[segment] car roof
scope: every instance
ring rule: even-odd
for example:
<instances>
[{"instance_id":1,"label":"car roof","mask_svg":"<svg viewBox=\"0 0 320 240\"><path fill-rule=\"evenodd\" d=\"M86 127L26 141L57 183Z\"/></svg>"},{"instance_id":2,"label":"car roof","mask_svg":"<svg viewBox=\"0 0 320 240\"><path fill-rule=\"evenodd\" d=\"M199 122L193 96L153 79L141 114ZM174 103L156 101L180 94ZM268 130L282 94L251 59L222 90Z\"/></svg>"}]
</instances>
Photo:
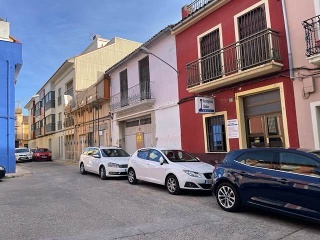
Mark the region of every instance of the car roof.
<instances>
[{"instance_id":1,"label":"car roof","mask_svg":"<svg viewBox=\"0 0 320 240\"><path fill-rule=\"evenodd\" d=\"M108 149L123 149L121 147L113 146L92 146L88 147L85 148L93 148Z\"/></svg>"},{"instance_id":2,"label":"car roof","mask_svg":"<svg viewBox=\"0 0 320 240\"><path fill-rule=\"evenodd\" d=\"M179 150L184 151L184 150L177 148L162 147L148 147L144 148L137 149L139 150L144 150L153 149L161 151L168 150Z\"/></svg>"}]
</instances>

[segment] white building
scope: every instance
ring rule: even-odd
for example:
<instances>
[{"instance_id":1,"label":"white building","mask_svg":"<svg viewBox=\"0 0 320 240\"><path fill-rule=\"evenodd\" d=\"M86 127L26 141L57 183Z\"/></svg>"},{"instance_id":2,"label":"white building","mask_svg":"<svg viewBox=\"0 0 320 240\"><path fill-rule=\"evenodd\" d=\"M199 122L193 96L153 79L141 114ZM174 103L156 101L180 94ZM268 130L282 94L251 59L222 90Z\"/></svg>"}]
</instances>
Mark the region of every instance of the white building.
<instances>
[{"instance_id":1,"label":"white building","mask_svg":"<svg viewBox=\"0 0 320 240\"><path fill-rule=\"evenodd\" d=\"M138 49L110 68L105 72L105 76L111 79L110 87L111 95L110 107L113 118L112 123L112 144L123 147L131 154L138 148L154 146L181 148L181 136L179 110L178 101L178 76L176 68L176 53L175 38L171 34L171 26L168 26L142 45L142 47Z\"/></svg>"}]
</instances>

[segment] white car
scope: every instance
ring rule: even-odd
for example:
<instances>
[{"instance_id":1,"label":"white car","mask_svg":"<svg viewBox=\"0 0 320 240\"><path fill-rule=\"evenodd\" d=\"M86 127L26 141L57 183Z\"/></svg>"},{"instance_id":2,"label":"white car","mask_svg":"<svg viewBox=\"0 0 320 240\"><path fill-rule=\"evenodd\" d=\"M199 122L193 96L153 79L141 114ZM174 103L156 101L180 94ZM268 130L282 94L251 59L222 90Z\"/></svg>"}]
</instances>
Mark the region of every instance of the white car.
<instances>
[{"instance_id":1,"label":"white car","mask_svg":"<svg viewBox=\"0 0 320 240\"><path fill-rule=\"evenodd\" d=\"M80 173L84 174L87 172L95 173L100 175L101 179L105 180L109 177L114 177L127 176L127 172L128 160L130 156L126 151L121 148L115 147L88 147L81 153L79 161Z\"/></svg>"},{"instance_id":2,"label":"white car","mask_svg":"<svg viewBox=\"0 0 320 240\"><path fill-rule=\"evenodd\" d=\"M32 161L33 155L33 153L29 150L31 149L25 148L15 148L15 156L16 162L31 161Z\"/></svg>"},{"instance_id":3,"label":"white car","mask_svg":"<svg viewBox=\"0 0 320 240\"><path fill-rule=\"evenodd\" d=\"M130 157L128 167L128 180L130 184L136 184L138 180L141 180L166 186L166 187L170 194L179 194L180 189L199 190L204 190L211 191L213 166L209 164L202 162L196 157L182 150L154 148L143 148L138 150Z\"/></svg>"}]
</instances>

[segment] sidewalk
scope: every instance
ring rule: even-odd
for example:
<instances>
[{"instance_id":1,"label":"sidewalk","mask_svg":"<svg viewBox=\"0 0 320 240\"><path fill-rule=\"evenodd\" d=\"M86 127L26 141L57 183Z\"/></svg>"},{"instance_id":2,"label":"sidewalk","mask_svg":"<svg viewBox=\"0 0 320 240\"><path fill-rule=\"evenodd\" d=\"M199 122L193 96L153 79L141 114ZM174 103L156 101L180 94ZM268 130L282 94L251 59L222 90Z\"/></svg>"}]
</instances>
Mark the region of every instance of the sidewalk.
<instances>
[{"instance_id":1,"label":"sidewalk","mask_svg":"<svg viewBox=\"0 0 320 240\"><path fill-rule=\"evenodd\" d=\"M17 177L24 176L32 175L32 172L23 168L22 166L16 165L16 172L14 173L7 173L5 174L5 178L13 178Z\"/></svg>"},{"instance_id":2,"label":"sidewalk","mask_svg":"<svg viewBox=\"0 0 320 240\"><path fill-rule=\"evenodd\" d=\"M14 178L16 177L32 175L32 172L26 169L22 166L17 164L16 167L16 172L14 173L7 173L5 174L5 178ZM52 161L55 162L63 164L71 164L78 165L78 162L70 161L68 160L56 159Z\"/></svg>"}]
</instances>

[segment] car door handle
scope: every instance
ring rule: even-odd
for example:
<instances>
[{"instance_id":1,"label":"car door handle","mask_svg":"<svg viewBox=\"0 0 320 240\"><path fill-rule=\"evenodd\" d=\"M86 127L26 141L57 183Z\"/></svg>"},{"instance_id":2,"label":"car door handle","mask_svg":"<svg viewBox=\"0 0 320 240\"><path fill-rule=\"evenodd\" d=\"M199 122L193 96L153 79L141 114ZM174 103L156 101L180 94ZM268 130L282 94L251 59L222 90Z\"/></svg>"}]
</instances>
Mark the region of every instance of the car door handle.
<instances>
[{"instance_id":1,"label":"car door handle","mask_svg":"<svg viewBox=\"0 0 320 240\"><path fill-rule=\"evenodd\" d=\"M242 171L241 170L240 175L247 176L254 176L254 174L244 171Z\"/></svg>"},{"instance_id":2,"label":"car door handle","mask_svg":"<svg viewBox=\"0 0 320 240\"><path fill-rule=\"evenodd\" d=\"M287 179L283 178L275 178L276 181L281 183L284 184L288 183L289 181Z\"/></svg>"}]
</instances>

